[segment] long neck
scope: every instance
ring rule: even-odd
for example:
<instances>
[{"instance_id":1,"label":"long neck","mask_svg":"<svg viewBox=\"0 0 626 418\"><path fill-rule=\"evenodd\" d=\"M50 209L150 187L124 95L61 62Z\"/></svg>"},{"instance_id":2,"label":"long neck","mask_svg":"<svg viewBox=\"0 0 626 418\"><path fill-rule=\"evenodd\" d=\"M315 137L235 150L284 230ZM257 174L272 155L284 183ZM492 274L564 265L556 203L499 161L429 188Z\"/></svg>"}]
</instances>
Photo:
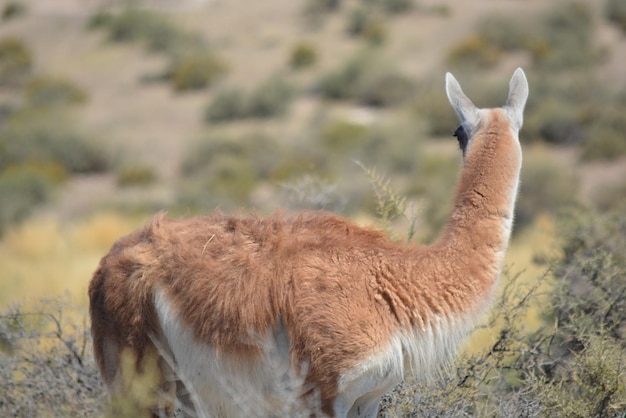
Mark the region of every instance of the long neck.
<instances>
[{"instance_id":1,"label":"long neck","mask_svg":"<svg viewBox=\"0 0 626 418\"><path fill-rule=\"evenodd\" d=\"M466 157L454 200L453 209L447 225L436 246L446 246L459 247L460 251L492 249L496 252L505 250L510 235L521 165L521 153L518 139L515 132L510 129L506 114L500 109L490 110L484 126L475 134Z\"/></svg>"},{"instance_id":2,"label":"long neck","mask_svg":"<svg viewBox=\"0 0 626 418\"><path fill-rule=\"evenodd\" d=\"M425 256L431 266L432 280L436 282L441 304L448 305L442 309L448 312L476 311L482 309L491 295L500 274L511 231L516 196L521 165L521 151L516 133L510 127L507 116L501 109L487 111L482 126L474 135L469 146L454 201L453 209L448 222L438 241L426 249ZM421 276L419 262L415 266L414 276Z\"/></svg>"},{"instance_id":3,"label":"long neck","mask_svg":"<svg viewBox=\"0 0 626 418\"><path fill-rule=\"evenodd\" d=\"M521 152L517 135L510 127L510 123L504 111L497 109L488 111L483 121L483 125L474 136L466 156L449 221L440 238L432 247L434 251L443 251L452 258L447 260L458 268L472 267L478 272L465 280L476 280L475 285L489 286L494 284L499 275L510 236L521 165Z\"/></svg>"}]
</instances>

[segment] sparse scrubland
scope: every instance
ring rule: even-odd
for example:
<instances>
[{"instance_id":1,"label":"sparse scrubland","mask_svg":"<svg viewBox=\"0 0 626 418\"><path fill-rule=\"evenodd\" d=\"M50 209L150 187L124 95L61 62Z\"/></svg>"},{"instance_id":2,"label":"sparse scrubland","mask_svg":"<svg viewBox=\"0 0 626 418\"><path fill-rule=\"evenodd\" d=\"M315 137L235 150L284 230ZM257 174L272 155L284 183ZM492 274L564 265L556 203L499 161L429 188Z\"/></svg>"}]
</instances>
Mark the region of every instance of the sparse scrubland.
<instances>
[{"instance_id":1,"label":"sparse scrubland","mask_svg":"<svg viewBox=\"0 0 626 418\"><path fill-rule=\"evenodd\" d=\"M479 13L450 1L445 7L404 0L269 1L289 10L271 30L254 20L247 21L250 33L238 36L214 17L235 10L251 20L242 5L202 6L198 11L170 13L142 7L140 2L127 7L91 9L63 17L75 36L87 39L77 49L80 59L66 51L66 68L47 51L50 41L69 32L28 33L52 13L37 1L10 1L0 11L0 358L0 416L107 416L105 391L93 361L86 317L86 289L92 271L114 240L141 224L156 210L166 210L173 216L251 208L261 215L276 210L325 209L385 229L397 240L433 241L444 222L462 160L451 135L458 123L443 90L443 73L449 69L464 81L479 108L501 102L502 74L519 65L525 67L531 90L521 137L524 156L516 225L497 302L459 359L432 382L406 382L386 397L380 416L435 416L622 417L626 410L626 169L626 155L625 12L622 1L511 2L506 8L477 6ZM155 98L196 115L193 129L184 130L155 107ZM418 27L420 22L431 28L456 28L438 42ZM110 64L111 72L101 83L89 77L89 72ZM159 117L118 114L116 106L128 111L145 107ZM89 204L81 193L96 187L100 203ZM136 58L127 63L106 61L116 54ZM547 230L549 238L533 239L535 230ZM124 98L113 106L106 100L116 94Z\"/></svg>"}]
</instances>

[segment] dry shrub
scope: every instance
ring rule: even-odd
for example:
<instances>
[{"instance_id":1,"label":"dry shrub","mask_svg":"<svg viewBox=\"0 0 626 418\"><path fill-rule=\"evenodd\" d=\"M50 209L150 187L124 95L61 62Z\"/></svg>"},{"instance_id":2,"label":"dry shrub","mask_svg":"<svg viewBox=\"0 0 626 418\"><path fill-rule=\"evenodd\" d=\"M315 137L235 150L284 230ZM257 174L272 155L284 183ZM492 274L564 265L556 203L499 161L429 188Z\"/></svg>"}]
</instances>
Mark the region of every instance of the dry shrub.
<instances>
[{"instance_id":1,"label":"dry shrub","mask_svg":"<svg viewBox=\"0 0 626 418\"><path fill-rule=\"evenodd\" d=\"M86 325L86 311L69 305L65 299L39 300L30 309L12 308L0 315L0 391L3 395L0 399L0 415L8 417L60 416L73 417L98 415L102 411L105 391L94 361L91 348L91 340Z\"/></svg>"}]
</instances>

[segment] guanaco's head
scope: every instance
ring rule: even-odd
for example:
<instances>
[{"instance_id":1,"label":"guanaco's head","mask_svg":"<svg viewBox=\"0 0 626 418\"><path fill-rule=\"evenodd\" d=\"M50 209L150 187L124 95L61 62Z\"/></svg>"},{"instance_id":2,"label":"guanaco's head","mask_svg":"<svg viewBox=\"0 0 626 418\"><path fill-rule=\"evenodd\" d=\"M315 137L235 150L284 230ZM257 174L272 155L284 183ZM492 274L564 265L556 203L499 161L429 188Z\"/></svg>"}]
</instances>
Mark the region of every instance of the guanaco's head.
<instances>
[{"instance_id":1,"label":"guanaco's head","mask_svg":"<svg viewBox=\"0 0 626 418\"><path fill-rule=\"evenodd\" d=\"M458 140L460 147L465 157L468 148L475 133L480 129L484 114L488 109L478 109L469 98L465 95L458 82L451 73L446 73L446 92L449 100L452 106L460 120L461 124L454 133ZM508 96L505 104L502 109L504 110L510 122L510 126L516 137L523 124L523 112L528 95L528 84L524 73L522 69L518 68L514 73L510 81Z\"/></svg>"}]
</instances>

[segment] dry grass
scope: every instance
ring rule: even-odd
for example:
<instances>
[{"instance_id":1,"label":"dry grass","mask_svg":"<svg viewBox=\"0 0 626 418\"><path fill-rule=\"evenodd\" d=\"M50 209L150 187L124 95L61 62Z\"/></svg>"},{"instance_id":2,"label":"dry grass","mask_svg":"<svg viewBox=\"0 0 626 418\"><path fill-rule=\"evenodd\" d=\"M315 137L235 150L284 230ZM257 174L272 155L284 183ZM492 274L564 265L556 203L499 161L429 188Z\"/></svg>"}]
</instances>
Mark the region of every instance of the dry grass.
<instances>
[{"instance_id":1,"label":"dry grass","mask_svg":"<svg viewBox=\"0 0 626 418\"><path fill-rule=\"evenodd\" d=\"M101 213L71 225L62 225L53 220L37 219L26 222L10 230L0 243L0 310L16 302L36 298L67 294L72 302L84 307L87 303L87 287L89 278L97 266L99 260L117 238L129 232L138 225L137 221L127 217L110 213Z\"/></svg>"}]
</instances>

